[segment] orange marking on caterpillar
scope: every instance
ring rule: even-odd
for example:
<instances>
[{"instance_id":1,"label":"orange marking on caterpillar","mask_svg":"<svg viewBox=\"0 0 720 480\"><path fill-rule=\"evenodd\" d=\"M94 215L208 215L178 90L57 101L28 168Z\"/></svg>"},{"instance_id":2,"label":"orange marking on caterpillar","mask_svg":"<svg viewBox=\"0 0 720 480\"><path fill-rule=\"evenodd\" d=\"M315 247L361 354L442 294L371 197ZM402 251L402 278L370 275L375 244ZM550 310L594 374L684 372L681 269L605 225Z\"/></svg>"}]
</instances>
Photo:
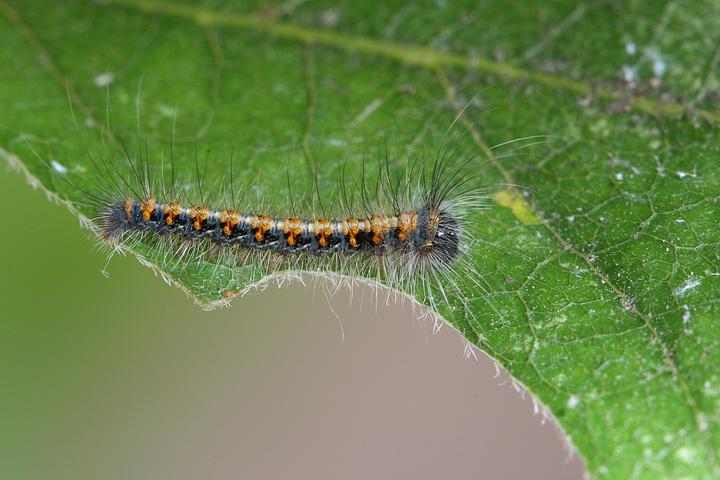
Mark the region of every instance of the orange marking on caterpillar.
<instances>
[{"instance_id":1,"label":"orange marking on caterpillar","mask_svg":"<svg viewBox=\"0 0 720 480\"><path fill-rule=\"evenodd\" d=\"M193 223L193 228L196 230L200 230L202 227L202 223L208 219L210 210L205 207L197 207L190 211L190 218L195 221Z\"/></svg>"},{"instance_id":2,"label":"orange marking on caterpillar","mask_svg":"<svg viewBox=\"0 0 720 480\"><path fill-rule=\"evenodd\" d=\"M409 231L411 220L409 213L403 213L398 214L397 220L398 238L402 241L406 241L409 236Z\"/></svg>"},{"instance_id":3,"label":"orange marking on caterpillar","mask_svg":"<svg viewBox=\"0 0 720 480\"><path fill-rule=\"evenodd\" d=\"M219 216L219 220L223 225L223 234L227 236L231 236L233 228L239 224L239 213L233 210L223 210L220 217Z\"/></svg>"},{"instance_id":4,"label":"orange marking on caterpillar","mask_svg":"<svg viewBox=\"0 0 720 480\"><path fill-rule=\"evenodd\" d=\"M373 243L377 245L381 244L385 237L389 232L388 219L387 215L383 215L379 217L377 216L372 216L370 220L371 224L371 230L373 234Z\"/></svg>"},{"instance_id":5,"label":"orange marking on caterpillar","mask_svg":"<svg viewBox=\"0 0 720 480\"><path fill-rule=\"evenodd\" d=\"M284 223L283 232L287 235L287 242L289 246L294 246L298 243L296 238L302 234L302 221L294 217L289 217L291 218L284 219Z\"/></svg>"},{"instance_id":6,"label":"orange marking on caterpillar","mask_svg":"<svg viewBox=\"0 0 720 480\"><path fill-rule=\"evenodd\" d=\"M321 219L313 221L313 231L316 237L318 237L318 242L321 247L326 247L328 244L327 237L332 236L332 222L321 218Z\"/></svg>"},{"instance_id":7,"label":"orange marking on caterpillar","mask_svg":"<svg viewBox=\"0 0 720 480\"><path fill-rule=\"evenodd\" d=\"M132 216L132 211L134 200L128 198L125 202L124 207L127 217L128 220L131 220Z\"/></svg>"},{"instance_id":8,"label":"orange marking on caterpillar","mask_svg":"<svg viewBox=\"0 0 720 480\"><path fill-rule=\"evenodd\" d=\"M181 214L182 205L174 202L170 202L164 205L163 211L166 216L165 222L168 226L172 226L175 222L175 218Z\"/></svg>"},{"instance_id":9,"label":"orange marking on caterpillar","mask_svg":"<svg viewBox=\"0 0 720 480\"><path fill-rule=\"evenodd\" d=\"M251 224L251 228L256 229L254 237L257 242L263 242L265 239L265 234L270 230L272 218L261 214L262 215L254 215Z\"/></svg>"},{"instance_id":10,"label":"orange marking on caterpillar","mask_svg":"<svg viewBox=\"0 0 720 480\"><path fill-rule=\"evenodd\" d=\"M347 234L344 229L343 234L345 235L349 235L349 245L354 248L357 248L358 245L356 237L360 230L359 223L358 225L358 220L353 217L349 217L346 222L348 227Z\"/></svg>"},{"instance_id":11,"label":"orange marking on caterpillar","mask_svg":"<svg viewBox=\"0 0 720 480\"><path fill-rule=\"evenodd\" d=\"M150 196L146 201L146 202L141 205L142 216L144 220L149 221L153 212L155 208L156 199Z\"/></svg>"},{"instance_id":12,"label":"orange marking on caterpillar","mask_svg":"<svg viewBox=\"0 0 720 480\"><path fill-rule=\"evenodd\" d=\"M432 246L439 226L440 214L439 210L429 210L429 219L427 225L427 229L428 233L427 237L425 241L425 245Z\"/></svg>"}]
</instances>

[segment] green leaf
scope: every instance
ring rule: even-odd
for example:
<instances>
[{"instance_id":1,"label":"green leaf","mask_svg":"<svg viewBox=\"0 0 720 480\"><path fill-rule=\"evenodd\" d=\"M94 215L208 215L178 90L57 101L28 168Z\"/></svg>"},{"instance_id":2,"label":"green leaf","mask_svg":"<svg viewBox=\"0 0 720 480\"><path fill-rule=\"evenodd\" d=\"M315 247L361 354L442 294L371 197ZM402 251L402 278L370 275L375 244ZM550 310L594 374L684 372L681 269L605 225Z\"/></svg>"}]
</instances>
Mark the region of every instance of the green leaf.
<instances>
[{"instance_id":1,"label":"green leaf","mask_svg":"<svg viewBox=\"0 0 720 480\"><path fill-rule=\"evenodd\" d=\"M455 127L452 146L461 154L486 156L484 183L497 186L494 207L475 217L478 239L468 257L482 275L484 291L468 281L465 300L454 297L440 310L446 320L494 358L554 414L597 478L718 478L720 392L718 311L720 223L717 114L720 6L712 2L600 2L571 5L561 2L525 2L517 11L499 2L362 3L277 5L116 0L103 2L0 2L0 55L2 66L0 153L54 196L71 200L70 209L86 215L73 189L57 179L35 155L62 163L78 186L90 188L93 176L82 141L95 156L117 149L119 134L135 148L157 157L174 145L176 158L207 158L208 180L224 176L231 153L243 162L242 175L256 178L259 191L276 189L274 173L293 161L293 182L312 187L316 162L321 187L336 180L338 160L383 155L378 131L391 131L399 152L437 151L452 120L479 94ZM201 302L209 305L260 280L257 270L204 264L176 270L144 243L136 252ZM486 146L537 134L550 134L552 142L500 160ZM113 116L106 130L108 83Z\"/></svg>"}]
</instances>

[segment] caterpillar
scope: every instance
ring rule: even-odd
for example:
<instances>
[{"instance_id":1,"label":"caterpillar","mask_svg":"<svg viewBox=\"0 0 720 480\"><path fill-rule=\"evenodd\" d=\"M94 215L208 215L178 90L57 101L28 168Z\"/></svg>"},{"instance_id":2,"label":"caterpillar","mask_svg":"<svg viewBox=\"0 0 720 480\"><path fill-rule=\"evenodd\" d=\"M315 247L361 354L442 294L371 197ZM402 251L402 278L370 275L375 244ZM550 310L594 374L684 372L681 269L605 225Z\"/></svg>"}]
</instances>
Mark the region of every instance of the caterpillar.
<instances>
[{"instance_id":1,"label":"caterpillar","mask_svg":"<svg viewBox=\"0 0 720 480\"><path fill-rule=\"evenodd\" d=\"M101 238L106 241L121 239L128 232L151 232L158 235L174 235L191 242L207 239L215 248L236 247L250 251L271 251L280 256L297 255L351 255L364 254L381 259L393 253L401 265L413 274L448 268L457 259L464 234L460 216L452 202L458 198L450 195L457 185L444 183L440 169L433 172L429 188L424 188L417 200L420 204L419 208L397 206L395 213L382 213L363 218L348 217L341 219L320 218L307 220L291 216L281 218L258 213L241 213L233 209L216 209L201 205L186 205L170 200L158 201L150 192L140 198L136 195L111 195L107 197L86 193L99 207L98 222L102 229Z\"/></svg>"},{"instance_id":2,"label":"caterpillar","mask_svg":"<svg viewBox=\"0 0 720 480\"><path fill-rule=\"evenodd\" d=\"M206 309L226 304L235 296L273 277L301 272L347 280L363 279L409 295L436 312L449 304L449 296L467 299L464 285L471 284L473 289L486 292L479 273L466 254L476 237L477 212L487 207L486 187L479 181L484 163L475 155L460 155L450 136L454 121L436 152L428 155L425 148L403 162L386 147L375 163L362 156L359 177L345 174L347 161L338 161L336 181L320 180L315 173L315 183L297 198L302 186L294 185L291 166L259 173L272 175L271 186L285 173L288 179L286 190L288 201L276 202L283 189L263 190L262 184L252 182L253 174L243 170L239 189L232 158L229 179L223 180L224 186L204 185L205 174L198 155L181 163L175 156L155 158L140 146L135 156L120 137L120 147L97 154L85 148L94 179L90 185L78 186L65 166L53 161L51 170L71 187L88 218L86 224L111 251L142 251L140 260L158 270L172 283L178 272L202 266L203 283L214 285L216 302L200 301Z\"/></svg>"}]
</instances>

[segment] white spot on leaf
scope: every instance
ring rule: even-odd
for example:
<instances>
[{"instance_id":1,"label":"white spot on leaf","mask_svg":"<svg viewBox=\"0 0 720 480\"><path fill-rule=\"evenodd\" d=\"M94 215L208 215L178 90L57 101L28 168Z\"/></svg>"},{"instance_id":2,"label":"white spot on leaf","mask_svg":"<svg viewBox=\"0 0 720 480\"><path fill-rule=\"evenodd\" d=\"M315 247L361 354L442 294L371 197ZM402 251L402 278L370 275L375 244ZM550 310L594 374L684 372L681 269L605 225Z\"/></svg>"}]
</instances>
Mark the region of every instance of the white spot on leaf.
<instances>
[{"instance_id":1,"label":"white spot on leaf","mask_svg":"<svg viewBox=\"0 0 720 480\"><path fill-rule=\"evenodd\" d=\"M681 171L677 171L676 173L681 179L686 177L687 176L694 178L696 177L696 173L690 173Z\"/></svg>"},{"instance_id":2,"label":"white spot on leaf","mask_svg":"<svg viewBox=\"0 0 720 480\"><path fill-rule=\"evenodd\" d=\"M67 167L66 167L57 161L55 160L51 160L50 164L51 164L52 169L58 173L63 175L67 174L68 170Z\"/></svg>"},{"instance_id":3,"label":"white spot on leaf","mask_svg":"<svg viewBox=\"0 0 720 480\"><path fill-rule=\"evenodd\" d=\"M701 283L701 279L699 279L691 275L683 284L674 291L675 296L683 296L686 291L693 289Z\"/></svg>"},{"instance_id":4,"label":"white spot on leaf","mask_svg":"<svg viewBox=\"0 0 720 480\"><path fill-rule=\"evenodd\" d=\"M106 72L101 74L94 77L93 80L93 84L97 87L104 87L110 84L114 81L114 74L111 72Z\"/></svg>"}]
</instances>

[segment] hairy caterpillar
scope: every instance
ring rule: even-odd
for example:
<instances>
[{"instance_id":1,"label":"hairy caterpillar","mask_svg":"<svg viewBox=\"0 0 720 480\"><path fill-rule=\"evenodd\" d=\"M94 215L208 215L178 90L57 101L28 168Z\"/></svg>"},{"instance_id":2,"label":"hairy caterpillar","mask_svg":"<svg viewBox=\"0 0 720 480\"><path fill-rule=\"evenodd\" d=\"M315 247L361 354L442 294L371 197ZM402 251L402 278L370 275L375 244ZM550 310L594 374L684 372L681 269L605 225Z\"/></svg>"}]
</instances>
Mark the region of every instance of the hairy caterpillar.
<instances>
[{"instance_id":1,"label":"hairy caterpillar","mask_svg":"<svg viewBox=\"0 0 720 480\"><path fill-rule=\"evenodd\" d=\"M204 167L196 152L194 158L180 162L172 153L169 159L138 148L137 159L121 138L117 149L107 148L99 153L86 149L94 181L78 187L64 165L54 162L53 169L80 199L72 201L84 205L89 226L105 244L116 250L150 251L154 258L141 254L147 263L171 279L179 272L202 264L205 283L215 285L216 301L200 301L208 308L225 303L265 277L297 272L352 280L364 279L410 295L437 311L437 306L448 305L448 296L464 298L463 284L471 283L475 289L486 293L479 273L466 256L469 245L475 241L474 215L486 205L483 185L478 180L483 162L474 155L462 155L450 144L452 124L435 154L426 154L425 148L404 160L384 149L375 162L363 156L356 175L346 173L347 160L339 161L334 182L316 175L313 186L296 186L292 167L259 170L274 179L266 184L277 186L277 178L287 174L286 201L282 201L283 188L263 189L262 184L253 181L254 173L242 170L239 176L231 158L228 176L206 186ZM243 272L239 281L236 272Z\"/></svg>"},{"instance_id":2,"label":"hairy caterpillar","mask_svg":"<svg viewBox=\"0 0 720 480\"><path fill-rule=\"evenodd\" d=\"M302 219L291 212L289 216L277 217L260 213L261 209L248 208L242 213L232 207L217 208L195 203L181 205L164 191L158 200L145 181L143 191L132 189L125 192L115 178L111 180L117 190L106 189L102 197L86 191L87 198L94 203L98 210L97 222L101 228L101 238L106 241L122 241L126 235L147 233L175 236L185 242L193 243L206 240L215 251L226 248L251 253L272 252L281 260L286 257L304 256L325 257L336 255L362 255L366 261L374 258L378 263L378 271L383 271L382 262L389 261L393 269L406 269L411 275L437 273L453 265L460 253L460 244L466 234L463 230L460 207L463 197L455 192L461 181L445 180L441 162L434 166L428 185L421 181L415 185L421 193L413 191L405 198L393 198L392 209L379 211L371 216L353 215L341 219L329 218Z\"/></svg>"}]
</instances>

